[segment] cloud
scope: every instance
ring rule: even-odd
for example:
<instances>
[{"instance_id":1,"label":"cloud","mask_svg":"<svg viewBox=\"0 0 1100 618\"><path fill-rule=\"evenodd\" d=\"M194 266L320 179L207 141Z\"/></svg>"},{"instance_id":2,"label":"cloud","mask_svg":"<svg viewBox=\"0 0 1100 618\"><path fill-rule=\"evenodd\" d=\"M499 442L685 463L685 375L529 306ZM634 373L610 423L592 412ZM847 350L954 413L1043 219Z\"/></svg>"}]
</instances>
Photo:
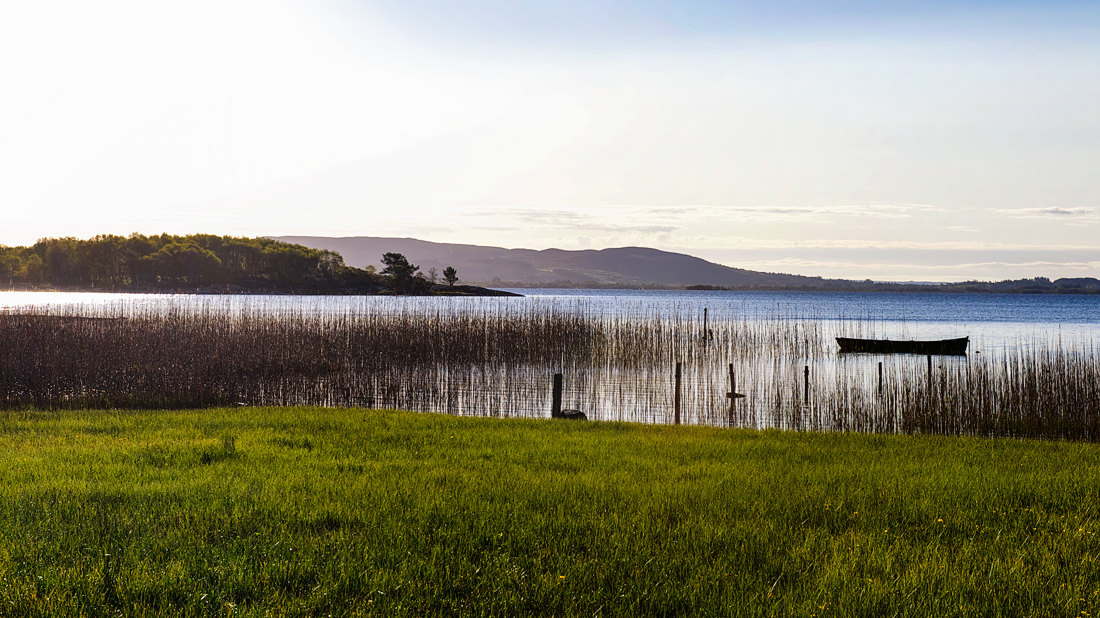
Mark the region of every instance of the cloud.
<instances>
[{"instance_id":1,"label":"cloud","mask_svg":"<svg viewBox=\"0 0 1100 618\"><path fill-rule=\"evenodd\" d=\"M468 213L468 217L494 219L509 219L527 223L543 224L541 223L555 224L583 215L571 210L525 209L494 209L476 210Z\"/></svg>"},{"instance_id":2,"label":"cloud","mask_svg":"<svg viewBox=\"0 0 1100 618\"><path fill-rule=\"evenodd\" d=\"M530 223L561 226L567 221L583 221L585 226L590 225L596 218L582 211L587 210L601 213L600 219L666 220L670 218L703 217L726 219L736 215L744 215L761 220L783 220L809 217L818 218L842 217L891 219L908 218L917 213L942 212L942 208L930 205L900 205L888 204L809 206L803 207L768 206L733 206L689 204L678 206L607 205L600 204L575 209L521 208L482 209L468 213L470 217L487 218L509 218ZM621 226L608 224L607 229L625 229ZM655 226L629 226L629 229L640 228L648 229ZM670 231L679 227L659 226Z\"/></svg>"},{"instance_id":3,"label":"cloud","mask_svg":"<svg viewBox=\"0 0 1100 618\"><path fill-rule=\"evenodd\" d=\"M598 224L596 225L579 223L571 227L580 230L610 232L614 233L625 232L629 232L651 234L667 234L681 229L677 226L663 225L639 225L631 226L627 225L605 224Z\"/></svg>"},{"instance_id":4,"label":"cloud","mask_svg":"<svg viewBox=\"0 0 1100 618\"><path fill-rule=\"evenodd\" d=\"M891 260L888 255L870 256L864 261L808 257L804 258L786 258L737 260L734 264L728 261L718 261L735 267L768 272L789 272L833 278L858 279L869 278L880 281L944 281L997 280L1044 276L1052 278L1094 276L1100 266L1100 261L1076 260L1035 260L993 259L960 261L943 264L933 264Z\"/></svg>"},{"instance_id":5,"label":"cloud","mask_svg":"<svg viewBox=\"0 0 1100 618\"><path fill-rule=\"evenodd\" d=\"M673 250L696 251L717 251L733 249L746 250L804 250L823 249L866 250L975 251L1002 250L1007 251L1087 251L1100 252L1100 244L1045 243L1017 243L985 240L969 241L928 241L906 240L893 241L850 239L799 239L736 237L727 236L717 237L699 235L679 238L684 244Z\"/></svg>"},{"instance_id":6,"label":"cloud","mask_svg":"<svg viewBox=\"0 0 1100 618\"><path fill-rule=\"evenodd\" d=\"M1049 207L1045 208L1028 208L1006 209L994 209L995 213L1017 218L1029 219L1038 218L1073 218L1090 217L1094 215L1096 211L1090 208L1072 208Z\"/></svg>"},{"instance_id":7,"label":"cloud","mask_svg":"<svg viewBox=\"0 0 1100 618\"><path fill-rule=\"evenodd\" d=\"M785 220L810 217L815 218L848 217L867 219L892 219L909 218L918 213L940 212L942 208L930 205L876 204L868 205L839 205L792 207L766 206L723 206L713 207L712 210L728 214L744 215L757 220Z\"/></svg>"},{"instance_id":8,"label":"cloud","mask_svg":"<svg viewBox=\"0 0 1100 618\"><path fill-rule=\"evenodd\" d=\"M658 217L670 216L679 217L689 214L694 214L704 212L709 209L702 206L673 206L671 207L637 207L636 212L641 215L648 215Z\"/></svg>"},{"instance_id":9,"label":"cloud","mask_svg":"<svg viewBox=\"0 0 1100 618\"><path fill-rule=\"evenodd\" d=\"M518 209L502 209L498 210L482 210L469 213L469 217L493 220L491 225L476 225L477 229L487 230L518 229L522 227L537 226L548 229L584 232L658 234L666 234L679 230L680 226L655 224L616 223L614 213L610 216L596 217L586 213L570 210ZM508 225L513 221L518 225Z\"/></svg>"},{"instance_id":10,"label":"cloud","mask_svg":"<svg viewBox=\"0 0 1100 618\"><path fill-rule=\"evenodd\" d=\"M1051 261L1045 260L1029 261L995 260L945 264L915 264L907 262L893 262L871 261L864 262L833 260L818 260L798 258L785 258L773 260L760 260L752 262L738 262L737 267L755 269L755 266L767 265L773 269L805 270L809 267L820 267L832 269L889 269L941 273L947 271L971 272L977 269L998 268L1019 268L1073 270L1095 270L1100 267L1100 261L1085 262L1079 261Z\"/></svg>"}]
</instances>

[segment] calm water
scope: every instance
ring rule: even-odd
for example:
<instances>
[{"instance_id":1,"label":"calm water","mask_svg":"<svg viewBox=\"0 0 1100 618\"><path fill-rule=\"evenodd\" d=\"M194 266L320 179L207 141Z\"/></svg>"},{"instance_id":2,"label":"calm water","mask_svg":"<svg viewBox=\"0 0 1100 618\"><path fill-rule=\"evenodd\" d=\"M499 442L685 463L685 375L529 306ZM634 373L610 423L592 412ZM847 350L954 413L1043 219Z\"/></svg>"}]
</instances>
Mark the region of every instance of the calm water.
<instances>
[{"instance_id":1,"label":"calm water","mask_svg":"<svg viewBox=\"0 0 1100 618\"><path fill-rule=\"evenodd\" d=\"M1054 349L1084 351L1083 359L1093 358L1100 338L1100 296L953 295L792 292L711 292L616 290L534 290L519 290L523 298L180 295L0 292L0 310L99 315L131 315L222 312L232 315L317 315L499 313L579 313L588 316L629 319L653 318L692 334L675 345L677 358L650 366L625 370L614 362L591 366L571 365L568 358L553 366L477 366L457 370L447 365L416 367L410 373L392 372L330 376L299 390L278 383L251 404L367 405L474 415L547 416L549 405L549 379L554 371L566 372L565 406L581 409L596 419L672 423L673 361L683 360L684 422L798 429L897 431L907 420L887 410L904 410L910 396L935 380L955 380L965 396L970 373L1007 369L997 359ZM837 355L831 338L840 335L903 339L972 338L968 357L937 357L934 369L925 358L906 355ZM745 331L768 335L749 347L721 337ZM716 335L715 345L699 344L704 310ZM731 412L726 394L733 378L744 397ZM339 378L341 387L329 393L327 382ZM852 411L872 410L860 418ZM297 399L304 391L317 397Z\"/></svg>"},{"instance_id":2,"label":"calm water","mask_svg":"<svg viewBox=\"0 0 1100 618\"><path fill-rule=\"evenodd\" d=\"M813 292L795 292L564 290L531 290L530 294L544 302L554 300L561 302L580 299L602 312L613 314L677 313L698 318L707 307L710 319L794 319L821 320L834 334L900 339L931 339L970 336L973 351L1032 343L1061 343L1069 347L1090 346L1100 339L1100 296L1076 295L940 294Z\"/></svg>"},{"instance_id":3,"label":"calm water","mask_svg":"<svg viewBox=\"0 0 1100 618\"><path fill-rule=\"evenodd\" d=\"M431 312L457 309L476 312L524 312L549 308L561 312L583 312L590 315L638 317L677 316L700 323L706 308L709 320L747 320L792 319L820 321L828 334L903 339L930 339L970 336L972 353L1035 344L1091 348L1100 340L1100 296L1071 295L922 294L882 293L686 291L664 290L587 290L525 289L523 298L487 298L221 295L174 295L30 292L0 292L0 310L36 310L79 313L117 312L218 311L261 314L301 312L331 314L366 311Z\"/></svg>"}]
</instances>

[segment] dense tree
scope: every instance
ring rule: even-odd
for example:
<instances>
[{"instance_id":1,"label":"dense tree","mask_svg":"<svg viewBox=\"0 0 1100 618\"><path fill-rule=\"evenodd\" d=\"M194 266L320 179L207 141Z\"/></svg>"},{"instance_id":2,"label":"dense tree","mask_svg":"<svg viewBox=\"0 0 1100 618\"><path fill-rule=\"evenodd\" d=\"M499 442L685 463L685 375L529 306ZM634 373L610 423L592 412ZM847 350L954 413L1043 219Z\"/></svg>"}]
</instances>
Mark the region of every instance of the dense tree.
<instances>
[{"instance_id":1,"label":"dense tree","mask_svg":"<svg viewBox=\"0 0 1100 618\"><path fill-rule=\"evenodd\" d=\"M166 234L150 236L133 234L128 237L101 235L88 240L69 238L42 239L30 247L0 247L0 277L5 285L44 286L74 289L154 290L205 287L215 285L249 289L312 292L376 292L383 286L382 280L374 273L347 267L339 254L263 238L247 238L207 235L176 236Z\"/></svg>"},{"instance_id":2,"label":"dense tree","mask_svg":"<svg viewBox=\"0 0 1100 618\"><path fill-rule=\"evenodd\" d=\"M456 269L452 266L447 266L443 272L443 276L445 280L449 286L453 286L458 280L457 273Z\"/></svg>"},{"instance_id":3,"label":"dense tree","mask_svg":"<svg viewBox=\"0 0 1100 618\"><path fill-rule=\"evenodd\" d=\"M127 277L121 285L142 288L156 282L157 276L154 265L143 259L159 250L159 245L151 238L138 234L133 234L125 240L120 249Z\"/></svg>"},{"instance_id":4,"label":"dense tree","mask_svg":"<svg viewBox=\"0 0 1100 618\"><path fill-rule=\"evenodd\" d=\"M187 284L196 286L208 283L217 276L221 261L213 252L203 248L192 242L173 242L162 247L154 254L142 258L153 265L153 271L160 277L172 283Z\"/></svg>"},{"instance_id":5,"label":"dense tree","mask_svg":"<svg viewBox=\"0 0 1100 618\"><path fill-rule=\"evenodd\" d=\"M123 283L125 262L122 247L126 239L120 236L100 235L83 244L85 265L88 282L92 287L118 287Z\"/></svg>"},{"instance_id":6,"label":"dense tree","mask_svg":"<svg viewBox=\"0 0 1100 618\"><path fill-rule=\"evenodd\" d=\"M416 277L420 267L410 264L405 256L399 253L388 252L383 255L382 260L384 267L381 273L390 278L395 292L400 293L413 293L426 286L423 285L424 280Z\"/></svg>"},{"instance_id":7,"label":"dense tree","mask_svg":"<svg viewBox=\"0 0 1100 618\"><path fill-rule=\"evenodd\" d=\"M32 249L42 262L42 279L58 286L73 287L84 286L88 284L86 275L87 264L82 262L83 255L75 238L40 239Z\"/></svg>"},{"instance_id":8,"label":"dense tree","mask_svg":"<svg viewBox=\"0 0 1100 618\"><path fill-rule=\"evenodd\" d=\"M37 285L42 284L45 280L45 267L43 261L39 255L35 254L31 254L26 259L20 274L21 278L32 285Z\"/></svg>"},{"instance_id":9,"label":"dense tree","mask_svg":"<svg viewBox=\"0 0 1100 618\"><path fill-rule=\"evenodd\" d=\"M22 261L18 253L14 250L3 247L0 247L0 284L8 285L20 271L22 267Z\"/></svg>"}]
</instances>

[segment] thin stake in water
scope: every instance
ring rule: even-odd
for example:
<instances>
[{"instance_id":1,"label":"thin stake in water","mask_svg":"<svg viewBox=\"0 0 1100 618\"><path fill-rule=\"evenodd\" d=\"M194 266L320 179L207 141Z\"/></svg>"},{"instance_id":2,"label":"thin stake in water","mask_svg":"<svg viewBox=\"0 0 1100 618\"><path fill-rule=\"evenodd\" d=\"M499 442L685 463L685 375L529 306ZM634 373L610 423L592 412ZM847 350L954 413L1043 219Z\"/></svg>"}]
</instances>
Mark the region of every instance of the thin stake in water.
<instances>
[{"instance_id":1,"label":"thin stake in water","mask_svg":"<svg viewBox=\"0 0 1100 618\"><path fill-rule=\"evenodd\" d=\"M809 380L810 370L808 365L806 365L804 371L804 402L807 406L809 403L809 389L810 391Z\"/></svg>"},{"instance_id":2,"label":"thin stake in water","mask_svg":"<svg viewBox=\"0 0 1100 618\"><path fill-rule=\"evenodd\" d=\"M682 366L682 362L677 362L675 368L675 381L674 404L674 424L679 425L681 421L681 386Z\"/></svg>"}]
</instances>

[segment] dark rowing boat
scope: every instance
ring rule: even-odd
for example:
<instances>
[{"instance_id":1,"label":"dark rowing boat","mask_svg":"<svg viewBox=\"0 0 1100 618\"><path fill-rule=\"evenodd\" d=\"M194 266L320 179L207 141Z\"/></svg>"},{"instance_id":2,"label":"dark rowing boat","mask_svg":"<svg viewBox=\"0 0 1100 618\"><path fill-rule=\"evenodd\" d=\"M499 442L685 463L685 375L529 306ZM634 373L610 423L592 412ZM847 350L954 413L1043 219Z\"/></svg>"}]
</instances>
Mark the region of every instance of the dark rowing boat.
<instances>
[{"instance_id":1,"label":"dark rowing boat","mask_svg":"<svg viewBox=\"0 0 1100 618\"><path fill-rule=\"evenodd\" d=\"M840 353L906 354L935 355L965 355L969 341L968 337L941 340L919 341L881 340L837 337L836 340L840 347Z\"/></svg>"}]
</instances>

